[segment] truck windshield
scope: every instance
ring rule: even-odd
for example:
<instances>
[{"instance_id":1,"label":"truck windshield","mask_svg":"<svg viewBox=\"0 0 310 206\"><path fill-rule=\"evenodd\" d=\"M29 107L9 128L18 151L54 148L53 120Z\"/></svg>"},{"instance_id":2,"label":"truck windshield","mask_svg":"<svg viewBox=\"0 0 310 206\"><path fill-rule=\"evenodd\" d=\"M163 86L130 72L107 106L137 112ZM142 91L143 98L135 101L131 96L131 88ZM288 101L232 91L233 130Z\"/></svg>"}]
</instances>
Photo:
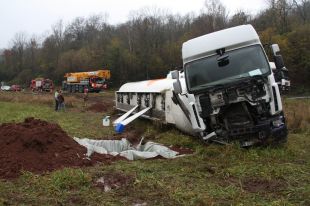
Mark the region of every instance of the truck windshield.
<instances>
[{"instance_id":1,"label":"truck windshield","mask_svg":"<svg viewBox=\"0 0 310 206\"><path fill-rule=\"evenodd\" d=\"M197 91L205 88L214 86L216 85L229 83L239 79L258 75L262 75L270 72L269 64L265 55L260 45L255 45L235 50L227 51L224 55L228 56L225 60L229 59L229 64L227 61L224 65L219 63L218 59L220 55L215 55L211 56L188 63L185 66L185 73L189 91Z\"/></svg>"},{"instance_id":2,"label":"truck windshield","mask_svg":"<svg viewBox=\"0 0 310 206\"><path fill-rule=\"evenodd\" d=\"M102 78L98 77L97 78L93 78L93 82L98 84L102 84L106 81Z\"/></svg>"}]
</instances>

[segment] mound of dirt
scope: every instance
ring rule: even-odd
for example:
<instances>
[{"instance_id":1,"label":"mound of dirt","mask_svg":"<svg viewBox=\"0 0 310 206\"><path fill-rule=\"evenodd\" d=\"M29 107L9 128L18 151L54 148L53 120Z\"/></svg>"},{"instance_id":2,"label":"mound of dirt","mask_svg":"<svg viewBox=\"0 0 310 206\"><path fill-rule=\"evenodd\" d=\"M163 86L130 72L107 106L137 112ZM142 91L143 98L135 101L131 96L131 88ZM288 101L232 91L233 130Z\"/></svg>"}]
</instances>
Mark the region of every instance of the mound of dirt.
<instances>
[{"instance_id":1,"label":"mound of dirt","mask_svg":"<svg viewBox=\"0 0 310 206\"><path fill-rule=\"evenodd\" d=\"M111 104L101 103L96 103L94 104L93 104L87 108L88 111L97 112L105 112L110 108L113 106Z\"/></svg>"},{"instance_id":2,"label":"mound of dirt","mask_svg":"<svg viewBox=\"0 0 310 206\"><path fill-rule=\"evenodd\" d=\"M22 170L37 173L41 173L65 167L72 167L91 166L98 162L111 163L109 162L124 158L120 157L115 157L108 155L104 155L94 154L91 158L91 160L85 158L86 149L76 142L63 131L59 125L32 118L28 118L22 123L7 123L0 125L0 143L1 147L0 152L0 178L14 178L19 176Z\"/></svg>"}]
</instances>

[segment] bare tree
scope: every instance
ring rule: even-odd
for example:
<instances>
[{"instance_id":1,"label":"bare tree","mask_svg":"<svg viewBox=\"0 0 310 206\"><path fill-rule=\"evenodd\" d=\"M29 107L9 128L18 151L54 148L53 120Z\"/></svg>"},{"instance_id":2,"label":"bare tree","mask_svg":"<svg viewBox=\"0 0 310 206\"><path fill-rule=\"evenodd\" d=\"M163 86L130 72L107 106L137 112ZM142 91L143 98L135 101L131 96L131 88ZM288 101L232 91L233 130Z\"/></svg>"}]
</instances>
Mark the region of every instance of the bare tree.
<instances>
[{"instance_id":1,"label":"bare tree","mask_svg":"<svg viewBox=\"0 0 310 206\"><path fill-rule=\"evenodd\" d=\"M20 33L16 33L12 41L12 51L17 55L14 55L16 59L15 65L15 69L16 71L20 71L23 69L24 61L24 53L27 41L27 37L26 33L22 32L18 32Z\"/></svg>"},{"instance_id":2,"label":"bare tree","mask_svg":"<svg viewBox=\"0 0 310 206\"><path fill-rule=\"evenodd\" d=\"M250 21L251 21L251 15L246 13L245 11L241 10L238 11L230 18L229 23L230 26L235 26L239 25L246 24Z\"/></svg>"},{"instance_id":3,"label":"bare tree","mask_svg":"<svg viewBox=\"0 0 310 206\"><path fill-rule=\"evenodd\" d=\"M30 67L32 68L29 68L33 70L35 69L36 59L36 55L38 48L39 44L38 46L38 40L36 39L38 39L34 34L30 39L27 44L27 49L29 50L30 54Z\"/></svg>"},{"instance_id":4,"label":"bare tree","mask_svg":"<svg viewBox=\"0 0 310 206\"><path fill-rule=\"evenodd\" d=\"M304 25L309 19L310 5L310 1L308 0L293 0L293 4L297 11L299 15L302 20L302 21Z\"/></svg>"},{"instance_id":5,"label":"bare tree","mask_svg":"<svg viewBox=\"0 0 310 206\"><path fill-rule=\"evenodd\" d=\"M228 18L228 14L225 7L220 1L216 0L207 0L205 1L206 13L209 17L212 23L212 27L213 31L221 29L225 27L227 23Z\"/></svg>"},{"instance_id":6,"label":"bare tree","mask_svg":"<svg viewBox=\"0 0 310 206\"><path fill-rule=\"evenodd\" d=\"M269 6L269 11L271 12L270 17L274 27L277 27L280 32L283 33L287 32L289 29L289 19L288 17L292 9L293 5L293 1L291 0L266 0Z\"/></svg>"},{"instance_id":7,"label":"bare tree","mask_svg":"<svg viewBox=\"0 0 310 206\"><path fill-rule=\"evenodd\" d=\"M64 31L63 21L61 20L60 20L53 25L52 26L52 38L55 44L56 60L56 67L59 63L60 54L63 49Z\"/></svg>"}]
</instances>

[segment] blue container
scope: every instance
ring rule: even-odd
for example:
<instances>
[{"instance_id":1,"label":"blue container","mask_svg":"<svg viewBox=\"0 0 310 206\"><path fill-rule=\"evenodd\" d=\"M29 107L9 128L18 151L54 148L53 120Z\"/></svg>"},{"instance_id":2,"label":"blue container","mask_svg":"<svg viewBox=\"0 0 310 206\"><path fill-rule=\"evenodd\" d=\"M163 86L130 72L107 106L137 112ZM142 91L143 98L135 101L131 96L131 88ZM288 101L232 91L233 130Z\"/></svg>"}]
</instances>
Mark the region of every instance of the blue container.
<instances>
[{"instance_id":1,"label":"blue container","mask_svg":"<svg viewBox=\"0 0 310 206\"><path fill-rule=\"evenodd\" d=\"M123 132L125 128L125 126L123 124L119 123L115 126L115 131L119 134Z\"/></svg>"}]
</instances>

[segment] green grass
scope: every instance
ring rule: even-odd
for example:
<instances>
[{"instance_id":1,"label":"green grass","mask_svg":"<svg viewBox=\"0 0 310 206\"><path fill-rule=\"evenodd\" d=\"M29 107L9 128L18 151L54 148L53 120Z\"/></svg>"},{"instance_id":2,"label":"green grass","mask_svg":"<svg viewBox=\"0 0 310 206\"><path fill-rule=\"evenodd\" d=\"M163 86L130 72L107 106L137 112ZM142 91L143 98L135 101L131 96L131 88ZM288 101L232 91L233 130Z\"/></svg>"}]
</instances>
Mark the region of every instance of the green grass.
<instances>
[{"instance_id":1,"label":"green grass","mask_svg":"<svg viewBox=\"0 0 310 206\"><path fill-rule=\"evenodd\" d=\"M99 165L92 167L75 169L69 168L52 172L44 175L36 175L25 171L22 176L14 180L8 181L0 180L0 205L12 204L17 205L131 205L145 202L149 205L310 205L310 143L308 129L289 134L288 142L284 147L276 148L269 147L265 148L242 149L235 145L224 146L213 144L206 146L194 138L185 135L174 129L165 129L162 133L158 127L153 127L150 121L141 121L134 122L134 127L143 127L146 134L155 134L155 141L169 145L177 145L192 148L196 153L185 157L169 160L120 161L109 165ZM98 114L86 112L82 112L72 109L65 112L54 112L52 107L47 105L34 105L27 103L16 103L0 102L0 122L19 122L30 116L58 123L66 131L72 136L97 138L106 135L113 134L112 128L102 128L101 121L104 114ZM94 186L94 181L103 174L119 172L135 178L130 184L106 193ZM271 186L261 185L255 185L256 181L270 183ZM251 183L254 188L249 189Z\"/></svg>"},{"instance_id":2,"label":"green grass","mask_svg":"<svg viewBox=\"0 0 310 206\"><path fill-rule=\"evenodd\" d=\"M14 121L19 122L23 121L26 117L33 117L56 123L57 123L66 131L71 135L81 137L89 137L93 138L111 134L113 130L112 128L103 128L102 123L102 118L108 113L96 113L71 111L69 107L66 112L61 111L59 112L55 112L53 106L37 105L38 104L31 105L28 103L10 103L0 102L0 112L1 110L0 121L1 123Z\"/></svg>"}]
</instances>

